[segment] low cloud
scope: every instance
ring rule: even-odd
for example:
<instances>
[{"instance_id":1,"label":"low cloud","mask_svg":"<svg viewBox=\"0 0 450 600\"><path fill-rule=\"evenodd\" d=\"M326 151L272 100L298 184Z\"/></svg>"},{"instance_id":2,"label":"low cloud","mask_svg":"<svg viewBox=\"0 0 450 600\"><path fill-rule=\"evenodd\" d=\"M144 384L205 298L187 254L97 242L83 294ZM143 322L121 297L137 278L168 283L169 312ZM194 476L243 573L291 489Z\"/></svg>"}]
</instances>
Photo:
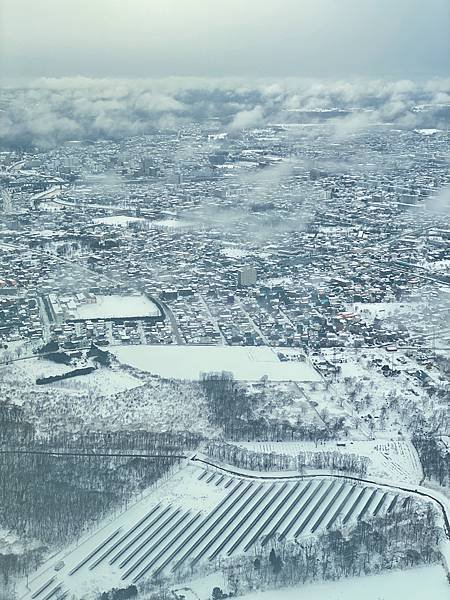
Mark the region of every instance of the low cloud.
<instances>
[{"instance_id":1,"label":"low cloud","mask_svg":"<svg viewBox=\"0 0 450 600\"><path fill-rule=\"evenodd\" d=\"M237 113L234 117L232 121L229 126L229 130L239 130L251 128L254 128L263 124L264 122L264 112L262 106L256 106L250 110L244 110Z\"/></svg>"},{"instance_id":2,"label":"low cloud","mask_svg":"<svg viewBox=\"0 0 450 600\"><path fill-rule=\"evenodd\" d=\"M319 123L331 125L331 131L337 139L342 139L381 123L391 123L400 128L429 127L446 128L450 120L450 79L434 79L421 84L407 80L389 82L380 80L344 82L339 81L331 82L290 79L275 81L263 80L245 81L237 79L172 78L157 80L119 80L79 78L39 79L20 86L5 86L0 94L0 138L4 147L36 147L45 149L71 139L117 139L150 133L157 130L176 130L190 123L208 123L212 120L225 130L238 135L241 130L261 127L271 123Z\"/></svg>"},{"instance_id":3,"label":"low cloud","mask_svg":"<svg viewBox=\"0 0 450 600\"><path fill-rule=\"evenodd\" d=\"M425 204L426 210L431 213L436 214L443 214L448 215L450 212L450 186L446 186L438 191L435 195L430 196L427 200Z\"/></svg>"}]
</instances>

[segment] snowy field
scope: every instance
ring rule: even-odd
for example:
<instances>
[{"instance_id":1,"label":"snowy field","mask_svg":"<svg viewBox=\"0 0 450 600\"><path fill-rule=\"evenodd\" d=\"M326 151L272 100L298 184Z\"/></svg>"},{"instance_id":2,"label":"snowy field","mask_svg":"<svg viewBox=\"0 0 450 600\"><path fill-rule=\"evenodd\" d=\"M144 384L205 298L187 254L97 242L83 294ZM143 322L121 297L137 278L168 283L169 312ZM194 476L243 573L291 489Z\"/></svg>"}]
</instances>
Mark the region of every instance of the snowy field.
<instances>
[{"instance_id":1,"label":"snowy field","mask_svg":"<svg viewBox=\"0 0 450 600\"><path fill-rule=\"evenodd\" d=\"M242 381L257 381L266 376L272 381L320 382L321 378L317 371L307 362L281 362L273 351L266 347L239 347L183 346L118 346L110 349L121 363L167 378L198 380L202 373L227 371L233 373L235 379Z\"/></svg>"},{"instance_id":2,"label":"snowy field","mask_svg":"<svg viewBox=\"0 0 450 600\"><path fill-rule=\"evenodd\" d=\"M351 307L356 313L366 317L371 317L373 321L375 317L381 318L394 317L397 315L412 314L419 309L420 303L382 302L376 303L354 303Z\"/></svg>"},{"instance_id":3,"label":"snowy field","mask_svg":"<svg viewBox=\"0 0 450 600\"><path fill-rule=\"evenodd\" d=\"M135 222L140 222L145 220L141 218L125 215L114 215L112 216L94 219L94 223L96 223L114 226L126 226L130 223Z\"/></svg>"},{"instance_id":4,"label":"snowy field","mask_svg":"<svg viewBox=\"0 0 450 600\"><path fill-rule=\"evenodd\" d=\"M425 368L414 359L409 357L403 352L388 352L383 349L366 349L357 352L350 350L321 349L321 357L315 358L318 369L324 369L327 361L339 367L341 371L334 377L329 376L328 386L303 385L304 392L308 399L317 403L317 411L325 409L332 414L347 413L352 437L362 433L366 439L373 436L391 439L407 436L409 427L417 414L423 414L429 421L431 429L437 428L446 416L447 406L438 395L430 396L415 374ZM437 385L442 385L441 373L436 365L426 369L426 376ZM397 371L396 377L384 377L381 366L389 366ZM356 427L355 419L358 415L360 419Z\"/></svg>"},{"instance_id":5,"label":"snowy field","mask_svg":"<svg viewBox=\"0 0 450 600\"><path fill-rule=\"evenodd\" d=\"M251 593L240 597L240 600L397 600L401 598L409 600L423 600L427 597L431 600L448 600L450 594L444 571L441 566L426 566L403 571L397 571L380 575L375 575L338 581L313 584L273 591ZM210 596L202 594L203 585L192 583L192 589L197 592L198 600L207 600Z\"/></svg>"},{"instance_id":6,"label":"snowy field","mask_svg":"<svg viewBox=\"0 0 450 600\"><path fill-rule=\"evenodd\" d=\"M361 485L327 477L299 480L294 477L286 481L251 479L244 475L231 475L192 460L140 500L114 519L99 526L95 533L87 536L71 549L51 558L36 574L30 577L28 594L23 588L24 600L43 600L59 593L85 594L139 582L145 578L170 571L180 573L202 562L212 561L221 556L238 556L251 550L259 540L264 545L278 535L288 539L305 537L336 527L350 527L363 518L402 510L409 496L372 485ZM65 565L56 572L54 567L62 559Z\"/></svg>"},{"instance_id":7,"label":"snowy field","mask_svg":"<svg viewBox=\"0 0 450 600\"><path fill-rule=\"evenodd\" d=\"M248 256L249 252L241 248L233 247L226 247L221 250L221 254L230 258L243 258L247 256Z\"/></svg>"},{"instance_id":8,"label":"snowy field","mask_svg":"<svg viewBox=\"0 0 450 600\"><path fill-rule=\"evenodd\" d=\"M187 385L181 382L162 382L157 377L145 382L119 370L99 369L91 374L73 379L44 386L37 386L31 382L17 392L15 403L23 405L30 416L29 418L41 433L49 433L55 429L55 414L64 422L64 427L68 430L92 429L97 430L143 429L155 431L190 431L212 436L217 434L216 430L209 425L206 401L195 385Z\"/></svg>"},{"instance_id":9,"label":"snowy field","mask_svg":"<svg viewBox=\"0 0 450 600\"><path fill-rule=\"evenodd\" d=\"M37 391L50 390L63 390L67 392L98 394L100 396L110 395L120 393L144 385L146 381L138 379L120 368L114 369L106 369L100 368L88 374L49 384L43 387L34 385L37 378L47 377L64 374L76 368L93 365L92 361L70 366L59 364L52 361L37 357L18 361L2 369L2 377L14 387L19 387L23 390L35 387Z\"/></svg>"},{"instance_id":10,"label":"snowy field","mask_svg":"<svg viewBox=\"0 0 450 600\"><path fill-rule=\"evenodd\" d=\"M130 295L126 296L114 295L108 296L97 296L97 303L87 303L78 305L74 313L74 318L86 320L94 319L131 318L151 316L158 316L160 313L159 308L149 299L142 295Z\"/></svg>"},{"instance_id":11,"label":"snowy field","mask_svg":"<svg viewBox=\"0 0 450 600\"><path fill-rule=\"evenodd\" d=\"M29 541L24 543L16 533L6 530L0 527L0 555L19 555L23 554L26 550L30 550L32 548L39 548L40 545L38 541Z\"/></svg>"},{"instance_id":12,"label":"snowy field","mask_svg":"<svg viewBox=\"0 0 450 600\"><path fill-rule=\"evenodd\" d=\"M163 381L158 377L135 371L119 364L111 368L99 368L89 374L44 385L36 385L36 378L60 374L75 368L57 364L45 359L31 358L0 367L0 393L8 393L9 399L26 410L30 420L41 434L54 432L56 414L66 430L77 431L81 429L109 430L130 429L146 429L154 431L189 431L215 437L219 432L210 425L207 402L197 383L178 381ZM93 361L87 361L86 365L91 365Z\"/></svg>"},{"instance_id":13,"label":"snowy field","mask_svg":"<svg viewBox=\"0 0 450 600\"><path fill-rule=\"evenodd\" d=\"M378 439L365 441L353 440L346 441L344 446L339 446L334 442L322 442L317 444L313 442L304 441L296 442L242 442L237 445L252 451L281 454L295 456L302 452L336 451L342 453L355 454L359 456L366 457L370 460L367 475L395 481L411 483L415 482L419 483L423 476L419 458L416 451L411 442L404 440L393 440Z\"/></svg>"}]
</instances>

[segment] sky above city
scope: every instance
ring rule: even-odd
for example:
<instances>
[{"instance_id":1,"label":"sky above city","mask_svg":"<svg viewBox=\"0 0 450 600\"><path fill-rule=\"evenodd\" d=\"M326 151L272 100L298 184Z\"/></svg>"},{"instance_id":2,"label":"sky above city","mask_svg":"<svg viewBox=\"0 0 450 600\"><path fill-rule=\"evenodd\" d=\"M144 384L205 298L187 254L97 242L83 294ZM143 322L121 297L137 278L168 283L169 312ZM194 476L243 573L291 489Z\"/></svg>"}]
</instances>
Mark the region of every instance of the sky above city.
<instances>
[{"instance_id":1,"label":"sky above city","mask_svg":"<svg viewBox=\"0 0 450 600\"><path fill-rule=\"evenodd\" d=\"M81 75L91 77L156 77L179 76L222 77L232 76L259 77L413 77L441 76L450 74L450 0L228 0L220 2L207 0L0 0L0 71L3 78L53 77Z\"/></svg>"}]
</instances>

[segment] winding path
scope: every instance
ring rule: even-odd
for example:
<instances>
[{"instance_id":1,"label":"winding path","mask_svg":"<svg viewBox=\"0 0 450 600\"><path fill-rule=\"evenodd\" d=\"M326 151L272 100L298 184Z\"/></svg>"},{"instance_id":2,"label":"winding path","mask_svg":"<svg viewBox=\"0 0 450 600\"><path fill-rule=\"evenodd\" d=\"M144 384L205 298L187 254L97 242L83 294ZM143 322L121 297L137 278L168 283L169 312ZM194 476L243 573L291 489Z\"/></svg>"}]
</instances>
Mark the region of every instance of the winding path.
<instances>
[{"instance_id":1,"label":"winding path","mask_svg":"<svg viewBox=\"0 0 450 600\"><path fill-rule=\"evenodd\" d=\"M249 471L228 465L224 466L205 457L195 454L190 460L194 463L202 463L220 471L240 477L261 480L300 480L314 478L330 478L364 483L392 490L396 490L413 494L430 499L438 505L442 513L443 517L445 532L450 544L450 500L443 494L420 485L407 485L409 484L396 485L382 479L361 478L355 476L324 472L309 474L299 474L283 475L279 473L264 473Z\"/></svg>"}]
</instances>

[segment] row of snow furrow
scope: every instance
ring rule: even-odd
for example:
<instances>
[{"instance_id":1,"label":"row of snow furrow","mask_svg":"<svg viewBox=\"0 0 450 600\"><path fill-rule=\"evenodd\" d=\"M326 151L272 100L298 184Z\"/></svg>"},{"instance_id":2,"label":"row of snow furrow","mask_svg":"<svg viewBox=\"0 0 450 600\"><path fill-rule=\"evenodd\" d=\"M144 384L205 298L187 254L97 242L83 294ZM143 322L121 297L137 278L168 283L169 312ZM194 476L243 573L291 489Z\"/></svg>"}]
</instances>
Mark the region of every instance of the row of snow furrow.
<instances>
[{"instance_id":1,"label":"row of snow furrow","mask_svg":"<svg viewBox=\"0 0 450 600\"><path fill-rule=\"evenodd\" d=\"M109 560L109 564L112 565L122 556L128 552L133 546L141 540L143 535L152 530L154 526L158 524L163 517L172 510L172 506L170 505L161 510L151 522L146 525L142 531L141 531L131 540L123 547L120 550L120 551Z\"/></svg>"},{"instance_id":2,"label":"row of snow furrow","mask_svg":"<svg viewBox=\"0 0 450 600\"><path fill-rule=\"evenodd\" d=\"M126 579L139 568L143 567L141 571L134 577L138 580L153 566L157 564L163 557L198 520L201 515L199 514L192 519L189 511L180 516L181 508L171 513L155 530L151 530L145 538L141 535L121 550L120 555L125 555L124 560L119 564L119 568L123 568L135 559L134 563L129 567L121 579ZM229 510L229 503L233 504L238 499L233 498L238 490L244 485L240 480L228 494L211 513L204 518L201 525L199 525L195 531L189 532L191 538L195 535L198 529L209 522L215 515L220 514L221 510L225 511ZM164 551L160 550L163 543L165 543ZM186 526L185 519L190 519ZM157 559L153 558L156 551ZM245 487L242 493L245 494ZM113 559L116 560L118 556Z\"/></svg>"},{"instance_id":3,"label":"row of snow furrow","mask_svg":"<svg viewBox=\"0 0 450 600\"><path fill-rule=\"evenodd\" d=\"M342 513L346 507L349 501L354 494L357 489L357 486L353 485L348 492L326 525L326 529L329 530L334 524L338 518Z\"/></svg>"},{"instance_id":4,"label":"row of snow furrow","mask_svg":"<svg viewBox=\"0 0 450 600\"><path fill-rule=\"evenodd\" d=\"M51 584L55 582L57 576L53 576L50 580L46 581L38 590L31 595L31 599L33 600L36 598L46 590Z\"/></svg>"},{"instance_id":5,"label":"row of snow furrow","mask_svg":"<svg viewBox=\"0 0 450 600\"><path fill-rule=\"evenodd\" d=\"M228 550L226 555L230 556L234 552L256 525L259 521L270 508L277 499L279 494L282 494L287 485L288 484L284 484L280 490L275 492L275 494L265 503L262 499L255 508L260 509L259 512L254 511L256 515L252 521L241 534L238 538ZM265 501L272 492L276 488L276 484L272 484L264 497L264 501Z\"/></svg>"},{"instance_id":6,"label":"row of snow furrow","mask_svg":"<svg viewBox=\"0 0 450 600\"><path fill-rule=\"evenodd\" d=\"M47 593L41 600L45 600L56 599L56 595L60 592L62 592L62 584L60 583ZM65 597L67 596L67 592L63 593L62 597L61 595L58 596L58 600L60 600Z\"/></svg>"},{"instance_id":7,"label":"row of snow furrow","mask_svg":"<svg viewBox=\"0 0 450 600\"><path fill-rule=\"evenodd\" d=\"M86 564L95 556L109 544L119 533L121 529L119 528L113 533L105 540L90 553L79 563L73 568L69 571L68 575L70 576L74 574Z\"/></svg>"},{"instance_id":8,"label":"row of snow furrow","mask_svg":"<svg viewBox=\"0 0 450 600\"><path fill-rule=\"evenodd\" d=\"M119 551L111 557L108 564L112 565L122 558L118 568L124 568L134 559L133 564L129 566L122 579L126 578L140 567L144 567L137 577L139 578L161 559L198 520L201 515L196 515L192 520L190 512L180 515L181 509L174 509L170 506L162 508L160 503L146 515L119 539L90 566L91 570L96 568L101 562L111 556L114 551ZM239 489L245 486L241 479L228 493L226 497L219 503L211 513L204 518L200 528L214 518L221 510L228 511L228 504L233 504L233 498ZM86 563L106 545L105 541L95 552L90 554L77 566L77 570ZM153 557L154 552L159 552L156 561ZM164 552L160 550L163 543L165 542ZM173 533L173 538L168 544L167 541ZM185 526L185 521L189 518L189 522ZM211 476L206 481L211 482ZM148 558L149 564L144 563Z\"/></svg>"},{"instance_id":9,"label":"row of snow furrow","mask_svg":"<svg viewBox=\"0 0 450 600\"><path fill-rule=\"evenodd\" d=\"M174 561L187 544L191 544L206 525L212 521L216 516L220 519L229 511L231 506L243 495L246 493L246 488L242 491L236 499L234 497L238 490L243 486L244 482L240 480L229 493L209 514L204 517L200 523L195 527L193 531L188 531L187 539L183 539L187 532L178 535L177 540L178 543L169 556L164 559L163 563L158 566L154 573L156 575L161 572ZM138 576L134 579L137 581L140 577ZM168 550L172 549L168 546Z\"/></svg>"},{"instance_id":10,"label":"row of snow furrow","mask_svg":"<svg viewBox=\"0 0 450 600\"><path fill-rule=\"evenodd\" d=\"M245 512L241 510L241 518L229 533L225 535L225 536L219 545L209 557L209 560L212 560L218 556L223 549L251 516L253 515L254 507L251 503L255 497L256 497L264 486L260 484L248 499L247 507L247 511ZM226 534L227 529L232 526L233 522L237 519L233 515L222 528ZM216 541L220 540L220 532L212 539L210 546L213 546ZM270 489L265 492L265 494L269 494ZM206 551L210 550L206 547Z\"/></svg>"},{"instance_id":11,"label":"row of snow furrow","mask_svg":"<svg viewBox=\"0 0 450 600\"><path fill-rule=\"evenodd\" d=\"M172 571L177 570L203 543L225 517L229 515L231 510L239 511L241 501L254 486L253 482L247 484L237 497L231 503L206 530L201 533L200 537L193 542L193 543L172 568ZM203 524L199 527L203 530Z\"/></svg>"},{"instance_id":12,"label":"row of snow furrow","mask_svg":"<svg viewBox=\"0 0 450 600\"><path fill-rule=\"evenodd\" d=\"M390 504L387 510L387 513L391 513L394 509L397 503L399 495L395 495Z\"/></svg>"},{"instance_id":13,"label":"row of snow furrow","mask_svg":"<svg viewBox=\"0 0 450 600\"><path fill-rule=\"evenodd\" d=\"M189 510L183 514L166 530L165 527L161 529L162 535L159 535L160 532L154 533L156 534L149 539L156 540L128 569L122 577L122 579L125 579L139 567L162 545L174 532L176 532L191 514ZM149 540L142 543L139 548L135 551L124 561L120 564L120 568L122 568L132 560L132 558L151 540Z\"/></svg>"},{"instance_id":14,"label":"row of snow furrow","mask_svg":"<svg viewBox=\"0 0 450 600\"><path fill-rule=\"evenodd\" d=\"M387 499L389 494L388 492L384 492L381 497L373 512L373 516L377 516L380 512L384 505Z\"/></svg>"},{"instance_id":15,"label":"row of snow furrow","mask_svg":"<svg viewBox=\"0 0 450 600\"><path fill-rule=\"evenodd\" d=\"M311 509L294 534L294 538L299 537L307 527L317 512L331 492L333 488L335 488L336 484L333 480L321 495L312 509Z\"/></svg>"},{"instance_id":16,"label":"row of snow furrow","mask_svg":"<svg viewBox=\"0 0 450 600\"><path fill-rule=\"evenodd\" d=\"M281 530L280 539L289 537L296 538L309 533L314 533L321 528L328 530L341 518L344 526L352 520L360 521L367 515L378 515L383 507L387 513L393 510L399 497L397 494L386 508L390 494L371 487L361 487L345 481L341 483L328 479L292 482L264 482L230 479L224 487L235 484L211 512L205 515L170 506L157 505L118 539L119 528L69 572L71 576L92 559L96 559L88 569L93 570L104 560L109 558L109 565L114 565L120 558L119 568L124 570L122 581L131 577L134 584L151 571L154 577L170 567L173 573L188 561L192 568L206 555L211 562L223 552L230 556L238 550L246 552L260 540L263 547ZM30 597L34 600L57 600L55 594L62 592L61 585L48 589L57 582L55 576ZM209 474L204 470L199 479L217 485L223 483L224 476L217 473Z\"/></svg>"},{"instance_id":17,"label":"row of snow furrow","mask_svg":"<svg viewBox=\"0 0 450 600\"><path fill-rule=\"evenodd\" d=\"M167 552L172 548L174 541L172 538L168 542L150 562L146 564L144 568L134 577L133 582L134 584L141 579L152 567L156 565ZM185 534L195 523L201 516L201 513L197 513L181 530L176 533L176 538L177 540L183 537ZM125 579L127 575L121 578Z\"/></svg>"},{"instance_id":18,"label":"row of snow furrow","mask_svg":"<svg viewBox=\"0 0 450 600\"><path fill-rule=\"evenodd\" d=\"M159 503L137 523L118 540L104 553L91 565L89 566L89 570L93 570L106 558L113 552L125 541L134 533L151 517L158 511L161 505Z\"/></svg>"},{"instance_id":19,"label":"row of snow furrow","mask_svg":"<svg viewBox=\"0 0 450 600\"><path fill-rule=\"evenodd\" d=\"M313 481L311 480L303 486L298 494L294 499L287 507L277 521L272 527L268 534L267 533L262 542L262 546L265 546L269 541L275 534L286 520L292 512L299 504L301 500L307 493L313 484Z\"/></svg>"},{"instance_id":20,"label":"row of snow furrow","mask_svg":"<svg viewBox=\"0 0 450 600\"><path fill-rule=\"evenodd\" d=\"M321 480L318 485L315 486L310 494L306 500L299 508L294 514L288 523L284 528L280 535L280 539L286 538L289 532L302 515L317 496L321 489L325 483L325 480Z\"/></svg>"},{"instance_id":21,"label":"row of snow furrow","mask_svg":"<svg viewBox=\"0 0 450 600\"><path fill-rule=\"evenodd\" d=\"M231 493L210 513L197 525L193 531L190 531L191 525L194 525L197 520L195 517L190 525L177 534L176 539L177 545L173 549L173 543L167 544L165 548L159 553L158 558L151 561L151 566L155 566L168 551L173 550L157 568L154 572L154 576L161 572L172 563L173 560L177 558L186 545L191 544L195 538L201 531L219 512L222 508L223 512L222 515L229 510L228 503L237 490L242 486L243 482L241 480L233 489ZM135 578L133 582L138 581L141 577L149 569L145 568ZM220 513L218 518L221 518Z\"/></svg>"},{"instance_id":22,"label":"row of snow furrow","mask_svg":"<svg viewBox=\"0 0 450 600\"><path fill-rule=\"evenodd\" d=\"M157 540L161 535L164 536L166 531L170 532L172 528L178 524L178 520L176 520L174 525L174 520L181 514L181 509L179 508L169 514L158 526L155 530L150 532L147 536L142 538L136 547L133 548L131 552L126 555L123 561L119 564L119 568L123 568L145 548L150 543L154 540ZM187 518L188 514L186 514L181 517L183 519ZM166 528L170 525L169 529Z\"/></svg>"},{"instance_id":23,"label":"row of snow furrow","mask_svg":"<svg viewBox=\"0 0 450 600\"><path fill-rule=\"evenodd\" d=\"M48 589L51 584L55 582L56 578L57 577L53 577L45 584L31 596L32 599L37 598L46 590L47 590L47 594L39 600L52 600L50 599L59 600L63 600L67 598L69 591L63 591L62 585L63 584L59 583L50 590Z\"/></svg>"},{"instance_id":24,"label":"row of snow furrow","mask_svg":"<svg viewBox=\"0 0 450 600\"><path fill-rule=\"evenodd\" d=\"M260 526L257 531L253 534L252 538L248 541L244 548L244 553L257 541L270 525L293 495L297 492L300 485L299 482L292 487L287 494L269 515L266 519Z\"/></svg>"},{"instance_id":25,"label":"row of snow furrow","mask_svg":"<svg viewBox=\"0 0 450 600\"><path fill-rule=\"evenodd\" d=\"M369 508L373 502L377 493L377 489L373 489L372 492L367 500L365 504L360 512L357 517L358 521L362 520L366 513L368 512Z\"/></svg>"},{"instance_id":26,"label":"row of snow furrow","mask_svg":"<svg viewBox=\"0 0 450 600\"><path fill-rule=\"evenodd\" d=\"M366 493L366 488L362 488L359 493L357 497L353 503L350 509L346 514L343 519L342 523L345 525L349 522L363 498Z\"/></svg>"},{"instance_id":27,"label":"row of snow furrow","mask_svg":"<svg viewBox=\"0 0 450 600\"><path fill-rule=\"evenodd\" d=\"M318 529L329 514L332 508L338 499L341 495L344 489L348 484L344 483L339 486L337 491L327 505L311 528L311 533L314 533Z\"/></svg>"},{"instance_id":28,"label":"row of snow furrow","mask_svg":"<svg viewBox=\"0 0 450 600\"><path fill-rule=\"evenodd\" d=\"M191 566L195 565L208 551L213 550L208 560L213 560L225 549L231 544L227 551L227 556L232 554L244 543L244 553L257 542L279 515L280 511L284 511L277 523L281 523L289 514L286 510L287 504L291 511L295 505L304 495L311 484L309 483L299 492L303 483L298 482L294 484L288 483L281 485L274 483L269 486L265 485L266 490L259 496L261 486L251 494L240 508L236 515L230 515L229 519L219 530L215 530L211 538L191 562ZM291 500L295 494L295 500Z\"/></svg>"},{"instance_id":29,"label":"row of snow furrow","mask_svg":"<svg viewBox=\"0 0 450 600\"><path fill-rule=\"evenodd\" d=\"M246 498L242 505L238 509L219 530L213 532L213 536L200 551L191 561L191 566L195 565L222 537L227 531L232 523L244 513L247 508L263 487L261 483L252 494ZM256 502L251 507L252 512L256 510L265 500L275 487L273 483Z\"/></svg>"}]
</instances>

